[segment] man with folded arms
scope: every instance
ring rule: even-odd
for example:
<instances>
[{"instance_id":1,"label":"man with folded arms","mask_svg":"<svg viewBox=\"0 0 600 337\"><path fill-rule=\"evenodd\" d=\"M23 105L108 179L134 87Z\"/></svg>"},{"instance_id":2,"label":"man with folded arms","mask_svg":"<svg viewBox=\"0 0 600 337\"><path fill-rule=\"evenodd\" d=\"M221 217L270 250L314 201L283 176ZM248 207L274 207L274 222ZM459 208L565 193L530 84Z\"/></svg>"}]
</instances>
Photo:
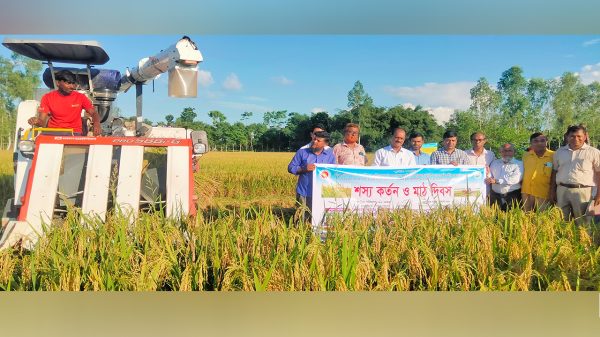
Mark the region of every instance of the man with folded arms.
<instances>
[{"instance_id":1,"label":"man with folded arms","mask_svg":"<svg viewBox=\"0 0 600 337\"><path fill-rule=\"evenodd\" d=\"M523 176L523 163L514 158L515 151L513 145L509 143L505 143L500 148L501 158L493 160L490 165L490 172L491 176L485 179L486 184L491 184L490 199L490 204L497 204L501 210L505 211L513 205L518 206L521 199L521 183Z\"/></svg>"},{"instance_id":2,"label":"man with folded arms","mask_svg":"<svg viewBox=\"0 0 600 337\"><path fill-rule=\"evenodd\" d=\"M411 151L402 147L404 143L406 135L406 131L401 128L395 128L390 139L390 145L376 151L373 166L405 166L416 165L415 158Z\"/></svg>"},{"instance_id":3,"label":"man with folded arms","mask_svg":"<svg viewBox=\"0 0 600 337\"><path fill-rule=\"evenodd\" d=\"M576 223L581 224L590 222L591 218L585 215L591 200L595 206L600 205L600 193L596 193L594 200L592 201L592 187L600 185L600 150L590 146L586 143L588 136L585 126L581 125L569 126L566 133L567 145L557 149L553 158L553 166L550 195L551 200L556 201L557 205L563 211L563 215L568 219L575 219Z\"/></svg>"}]
</instances>

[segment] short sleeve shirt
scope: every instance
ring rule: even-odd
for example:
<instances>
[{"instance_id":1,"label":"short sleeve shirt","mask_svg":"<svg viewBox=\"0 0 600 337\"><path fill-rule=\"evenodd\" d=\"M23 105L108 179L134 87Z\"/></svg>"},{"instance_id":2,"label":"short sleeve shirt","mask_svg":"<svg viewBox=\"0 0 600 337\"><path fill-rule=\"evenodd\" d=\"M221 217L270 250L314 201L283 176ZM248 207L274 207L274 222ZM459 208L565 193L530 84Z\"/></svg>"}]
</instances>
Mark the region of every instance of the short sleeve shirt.
<instances>
[{"instance_id":1,"label":"short sleeve shirt","mask_svg":"<svg viewBox=\"0 0 600 337\"><path fill-rule=\"evenodd\" d=\"M554 152L548 149L547 148L543 155L539 158L532 149L523 155L523 159L524 171L522 185L522 192L539 198L548 199L550 186Z\"/></svg>"},{"instance_id":2,"label":"short sleeve shirt","mask_svg":"<svg viewBox=\"0 0 600 337\"><path fill-rule=\"evenodd\" d=\"M600 150L585 144L580 148L574 151L567 145L559 148L555 153L553 159L553 168L556 172L556 184L580 184L588 186L594 186L594 172L600 172Z\"/></svg>"},{"instance_id":3,"label":"short sleeve shirt","mask_svg":"<svg viewBox=\"0 0 600 337\"><path fill-rule=\"evenodd\" d=\"M473 150L474 149L470 149L466 151L465 151L469 160L470 165L481 165L489 167L491 163L495 158L496 160L494 153L485 149L484 149L482 154L477 156Z\"/></svg>"},{"instance_id":4,"label":"short sleeve shirt","mask_svg":"<svg viewBox=\"0 0 600 337\"><path fill-rule=\"evenodd\" d=\"M360 144L356 144L353 148L348 146L346 143L341 143L334 146L333 151L336 158L337 163L343 165L353 165L364 166L366 163L366 155L364 147Z\"/></svg>"},{"instance_id":5,"label":"short sleeve shirt","mask_svg":"<svg viewBox=\"0 0 600 337\"><path fill-rule=\"evenodd\" d=\"M39 111L50 114L49 115L48 127L55 128L71 128L75 132L82 133L82 123L81 118L82 108L89 111L93 106L90 100L84 95L73 90L69 95L63 95L57 90L55 90L43 96L40 103Z\"/></svg>"}]
</instances>

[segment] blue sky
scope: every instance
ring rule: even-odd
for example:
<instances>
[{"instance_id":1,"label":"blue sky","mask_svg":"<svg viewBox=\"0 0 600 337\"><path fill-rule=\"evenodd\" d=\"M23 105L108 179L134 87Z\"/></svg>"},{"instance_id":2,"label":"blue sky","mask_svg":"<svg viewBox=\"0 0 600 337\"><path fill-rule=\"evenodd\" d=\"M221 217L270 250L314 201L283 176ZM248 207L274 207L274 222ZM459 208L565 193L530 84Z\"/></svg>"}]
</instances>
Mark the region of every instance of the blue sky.
<instances>
[{"instance_id":1,"label":"blue sky","mask_svg":"<svg viewBox=\"0 0 600 337\"><path fill-rule=\"evenodd\" d=\"M200 64L199 97L190 99L168 98L165 75L155 82L153 93L151 84L144 87L144 116L154 121L163 120L167 114L178 115L186 107L195 107L199 120L209 121L208 110L218 110L224 113L230 122L238 121L244 111L253 111L253 121L261 121L264 111L285 110L308 114L322 110L333 114L347 106L347 94L356 80L360 80L377 105L390 107L401 104L421 105L431 110L439 120L444 121L454 109L463 109L469 106L469 90L480 77L486 77L494 86L503 71L514 65L522 66L526 77L556 78L566 71L578 72L585 84L600 79L600 36L567 35L562 36L393 35L190 35L204 55L204 62ZM98 67L120 70L123 74L127 67L134 67L141 58L153 55L177 41L181 35L12 35L0 37L64 40L97 40L112 58L106 65ZM134 90L120 94L116 102L126 116L135 114ZM0 46L0 55L9 56L10 50Z\"/></svg>"}]
</instances>

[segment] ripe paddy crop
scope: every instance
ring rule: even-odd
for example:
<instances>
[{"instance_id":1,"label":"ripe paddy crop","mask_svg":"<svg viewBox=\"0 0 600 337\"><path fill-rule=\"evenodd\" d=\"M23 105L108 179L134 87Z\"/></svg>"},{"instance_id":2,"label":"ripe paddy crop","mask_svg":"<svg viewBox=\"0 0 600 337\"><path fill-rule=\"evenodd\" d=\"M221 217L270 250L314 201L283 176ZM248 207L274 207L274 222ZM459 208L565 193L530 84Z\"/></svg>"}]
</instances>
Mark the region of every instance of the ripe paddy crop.
<instances>
[{"instance_id":1,"label":"ripe paddy crop","mask_svg":"<svg viewBox=\"0 0 600 337\"><path fill-rule=\"evenodd\" d=\"M477 212L467 208L437 210L424 214L404 209L379 213L376 217L338 216L332 221L333 229L324 240L313 234L309 225L299 221L293 207L295 178L285 171L292 153L224 153L214 152L201 158L201 169L196 178L196 189L200 197L201 211L197 217L180 220L166 219L160 213L142 214L133 226L114 214L104 223L89 220L82 226L78 210L72 210L64 220L53 225L32 251L10 250L0 252L0 289L11 290L352 290L598 290L600 286L600 251L590 236L598 233L565 221L556 207L538 214L513 210L505 213L486 206ZM12 175L2 166L2 177Z\"/></svg>"}]
</instances>

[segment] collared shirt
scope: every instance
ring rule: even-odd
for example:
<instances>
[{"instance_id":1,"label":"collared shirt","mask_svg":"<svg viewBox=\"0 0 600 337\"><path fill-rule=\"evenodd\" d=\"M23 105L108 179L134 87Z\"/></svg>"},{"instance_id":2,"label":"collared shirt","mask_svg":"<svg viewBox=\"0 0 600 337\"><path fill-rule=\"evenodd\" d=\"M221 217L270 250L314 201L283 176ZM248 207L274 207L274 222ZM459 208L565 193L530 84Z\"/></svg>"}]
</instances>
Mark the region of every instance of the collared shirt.
<instances>
[{"instance_id":1,"label":"collared shirt","mask_svg":"<svg viewBox=\"0 0 600 337\"><path fill-rule=\"evenodd\" d=\"M465 152L459 149L455 149L452 153L448 153L445 149L441 149L436 151L432 153L430 160L430 165L451 165L451 162L455 162L459 165L469 165L469 161L467 156Z\"/></svg>"},{"instance_id":2,"label":"collared shirt","mask_svg":"<svg viewBox=\"0 0 600 337\"><path fill-rule=\"evenodd\" d=\"M365 150L363 146L357 143L355 145L353 148L349 147L346 143L340 143L334 146L333 151L338 164L345 165L353 165L364 166L367 160Z\"/></svg>"},{"instance_id":3,"label":"collared shirt","mask_svg":"<svg viewBox=\"0 0 600 337\"><path fill-rule=\"evenodd\" d=\"M404 148L402 148L397 152L389 145L385 147L376 151L373 166L403 166L416 165L415 158L412 152Z\"/></svg>"},{"instance_id":4,"label":"collared shirt","mask_svg":"<svg viewBox=\"0 0 600 337\"><path fill-rule=\"evenodd\" d=\"M568 145L558 148L555 153L553 159L553 168L556 172L556 184L581 184L587 186L594 186L594 172L600 171L600 150L590 146L585 143L579 150L572 150Z\"/></svg>"},{"instance_id":5,"label":"collared shirt","mask_svg":"<svg viewBox=\"0 0 600 337\"><path fill-rule=\"evenodd\" d=\"M415 160L415 161L417 165L429 165L430 163L430 155L422 151L421 150L419 155L417 155L413 150L412 152L414 156Z\"/></svg>"},{"instance_id":6,"label":"collared shirt","mask_svg":"<svg viewBox=\"0 0 600 337\"><path fill-rule=\"evenodd\" d=\"M475 154L474 150L472 148L470 149L465 151L467 155L470 165L481 165L489 167L489 166L494 159L496 159L495 154L491 151L486 150L488 149L483 149L483 152L479 155Z\"/></svg>"},{"instance_id":7,"label":"collared shirt","mask_svg":"<svg viewBox=\"0 0 600 337\"><path fill-rule=\"evenodd\" d=\"M305 169L308 164L320 163L329 164L335 164L335 157L331 149L324 149L320 154L316 155L309 149L299 149L294 156L288 166L288 172L299 176L296 188L297 193L302 196L312 196L312 180L313 172L309 172L297 173L301 169Z\"/></svg>"},{"instance_id":8,"label":"collared shirt","mask_svg":"<svg viewBox=\"0 0 600 337\"><path fill-rule=\"evenodd\" d=\"M523 163L513 157L509 162L504 163L503 159L495 159L490 165L490 171L491 175L496 181L491 187L493 191L500 194L505 194L520 189L523 176Z\"/></svg>"},{"instance_id":9,"label":"collared shirt","mask_svg":"<svg viewBox=\"0 0 600 337\"><path fill-rule=\"evenodd\" d=\"M313 142L309 142L309 143L301 147L300 149L306 149L311 147L312 143ZM325 149L329 149L332 148L328 145L327 145L323 148Z\"/></svg>"},{"instance_id":10,"label":"collared shirt","mask_svg":"<svg viewBox=\"0 0 600 337\"><path fill-rule=\"evenodd\" d=\"M523 163L524 169L522 185L522 192L539 198L548 199L549 197L549 192L553 161L554 151L547 149L540 158L532 149L523 155Z\"/></svg>"}]
</instances>

